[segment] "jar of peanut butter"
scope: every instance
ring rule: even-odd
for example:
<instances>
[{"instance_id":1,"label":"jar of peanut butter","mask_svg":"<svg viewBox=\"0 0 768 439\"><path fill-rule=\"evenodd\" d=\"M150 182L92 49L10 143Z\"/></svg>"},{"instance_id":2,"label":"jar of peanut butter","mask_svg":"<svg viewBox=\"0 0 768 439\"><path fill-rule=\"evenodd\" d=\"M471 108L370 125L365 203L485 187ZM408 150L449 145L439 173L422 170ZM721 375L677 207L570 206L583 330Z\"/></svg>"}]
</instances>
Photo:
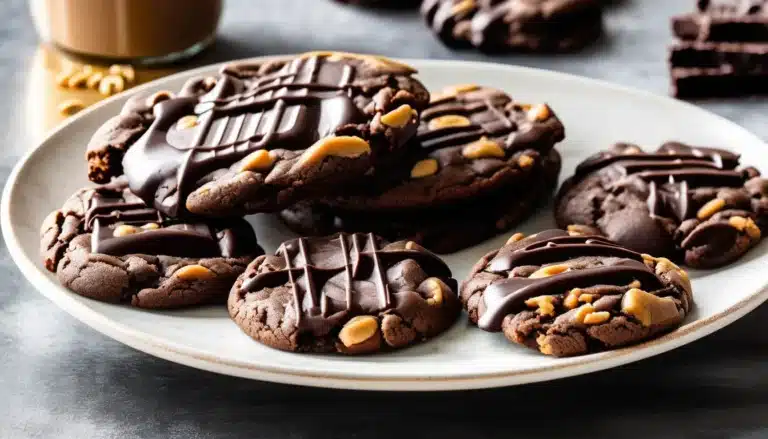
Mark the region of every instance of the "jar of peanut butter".
<instances>
[{"instance_id":1,"label":"jar of peanut butter","mask_svg":"<svg viewBox=\"0 0 768 439\"><path fill-rule=\"evenodd\" d=\"M67 52L89 57L139 64L162 64L186 58L198 53L214 40L220 17L223 0L30 0L31 13L39 35L42 39Z\"/></svg>"}]
</instances>

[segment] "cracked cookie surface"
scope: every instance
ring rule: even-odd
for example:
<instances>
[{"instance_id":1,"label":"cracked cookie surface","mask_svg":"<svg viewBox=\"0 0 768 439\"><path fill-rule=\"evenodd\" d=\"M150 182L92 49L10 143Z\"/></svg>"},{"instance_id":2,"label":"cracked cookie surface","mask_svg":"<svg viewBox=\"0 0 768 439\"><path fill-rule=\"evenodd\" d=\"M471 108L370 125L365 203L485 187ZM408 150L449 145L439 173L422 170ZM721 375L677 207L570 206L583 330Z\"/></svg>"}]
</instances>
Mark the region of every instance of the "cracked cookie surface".
<instances>
[{"instance_id":1,"label":"cracked cookie surface","mask_svg":"<svg viewBox=\"0 0 768 439\"><path fill-rule=\"evenodd\" d=\"M384 212L361 212L347 211L319 203L300 203L281 212L279 217L290 229L302 235L323 236L339 231L352 232L372 232L390 241L401 240L413 241L439 254L452 253L474 245L508 230L530 216L537 207L548 201L557 182L561 161L558 152L552 149L548 156L534 166L542 168L534 170L532 175L524 181L502 188L487 196L475 197L468 202L460 203L441 209L435 208L413 209L408 211Z\"/></svg>"},{"instance_id":2,"label":"cracked cookie surface","mask_svg":"<svg viewBox=\"0 0 768 439\"><path fill-rule=\"evenodd\" d=\"M676 142L667 142L654 152L646 153L636 145L621 143L582 162L577 168L574 176L564 182L556 202L556 219L559 226L565 228L572 225L586 228L592 233L601 234L636 251L670 258L696 268L711 268L726 265L737 259L758 243L768 223L768 182L752 167L739 168L739 155L721 149L694 147Z\"/></svg>"},{"instance_id":3,"label":"cracked cookie surface","mask_svg":"<svg viewBox=\"0 0 768 439\"><path fill-rule=\"evenodd\" d=\"M369 213L408 209L431 209L485 196L503 187L509 189L543 172L542 162L557 143L564 139L565 129L553 110L545 104L526 104L515 101L503 91L471 84L451 86L433 94L429 106L421 113L421 120L416 136L409 143L405 157L392 166L378 172L341 196L327 199L327 204L350 211L362 211Z\"/></svg>"},{"instance_id":4,"label":"cracked cookie surface","mask_svg":"<svg viewBox=\"0 0 768 439\"><path fill-rule=\"evenodd\" d=\"M230 316L246 334L266 345L283 350L301 352L336 352L344 354L362 354L399 348L431 338L444 331L455 322L461 307L456 293L457 285L447 265L435 255L412 242L402 241L389 244L372 234L341 234L323 237L300 238L284 242L274 254L258 257L236 281L228 299Z\"/></svg>"},{"instance_id":5,"label":"cracked cookie surface","mask_svg":"<svg viewBox=\"0 0 768 439\"><path fill-rule=\"evenodd\" d=\"M526 238L521 234L514 234L505 246L484 256L473 268L468 278L461 286L461 300L469 314L470 320L484 330L494 332L502 331L508 340L554 356L574 356L632 344L658 336L679 326L693 305L691 285L687 273L667 259L637 253L598 236L581 235L563 230L547 230Z\"/></svg>"},{"instance_id":6,"label":"cracked cookie surface","mask_svg":"<svg viewBox=\"0 0 768 439\"><path fill-rule=\"evenodd\" d=\"M334 52L311 52L296 57L225 66L218 75L189 81L179 95L144 103L148 108L134 108L123 118L108 122L96 135L88 152L92 179L100 182L124 172L132 191L147 203L167 215L177 217L192 214L222 217L275 210L314 194L331 194L345 183L395 158L416 130L420 112L428 103L429 93L413 76L416 72L410 67L382 57ZM115 164L122 155L121 167Z\"/></svg>"},{"instance_id":7,"label":"cracked cookie surface","mask_svg":"<svg viewBox=\"0 0 768 439\"><path fill-rule=\"evenodd\" d=\"M210 303L224 303L233 282L253 258L263 253L249 224L243 219L212 220L203 222L185 222L171 219L146 205L128 190L124 182L116 181L108 185L79 190L62 207L48 215L41 228L41 252L46 268L55 273L62 285L83 296L106 302L126 303L143 308L173 308Z\"/></svg>"},{"instance_id":8,"label":"cracked cookie surface","mask_svg":"<svg viewBox=\"0 0 768 439\"><path fill-rule=\"evenodd\" d=\"M602 1L598 0L424 0L421 6L421 12L428 26L447 46L459 48L474 47L487 52L520 51L555 52L579 49L596 40L602 34Z\"/></svg>"}]
</instances>

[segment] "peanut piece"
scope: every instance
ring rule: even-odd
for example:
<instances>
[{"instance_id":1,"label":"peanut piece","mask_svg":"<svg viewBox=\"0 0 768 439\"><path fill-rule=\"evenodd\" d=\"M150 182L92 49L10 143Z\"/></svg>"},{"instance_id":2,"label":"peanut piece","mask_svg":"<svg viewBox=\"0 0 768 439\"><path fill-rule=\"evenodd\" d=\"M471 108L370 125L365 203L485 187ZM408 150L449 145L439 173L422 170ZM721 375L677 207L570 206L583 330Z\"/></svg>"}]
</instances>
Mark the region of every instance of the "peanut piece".
<instances>
[{"instance_id":1,"label":"peanut piece","mask_svg":"<svg viewBox=\"0 0 768 439\"><path fill-rule=\"evenodd\" d=\"M543 295L531 298L525 301L526 305L532 308L538 308L537 310L540 315L547 315L554 316L554 296Z\"/></svg>"},{"instance_id":2,"label":"peanut piece","mask_svg":"<svg viewBox=\"0 0 768 439\"><path fill-rule=\"evenodd\" d=\"M338 336L343 345L347 347L350 347L364 342L375 336L379 330L378 321L376 317L364 315L365 316L357 316L349 320L342 328Z\"/></svg>"},{"instance_id":3,"label":"peanut piece","mask_svg":"<svg viewBox=\"0 0 768 439\"><path fill-rule=\"evenodd\" d=\"M426 289L430 293L431 297L427 299L427 303L432 306L438 306L442 304L444 299L443 284L441 280L437 278L432 277L425 280L424 283Z\"/></svg>"},{"instance_id":4,"label":"peanut piece","mask_svg":"<svg viewBox=\"0 0 768 439\"><path fill-rule=\"evenodd\" d=\"M607 311L602 311L598 312L594 312L587 314L584 318L583 323L588 325L593 324L598 324L606 322L610 317L610 313Z\"/></svg>"},{"instance_id":5,"label":"peanut piece","mask_svg":"<svg viewBox=\"0 0 768 439\"><path fill-rule=\"evenodd\" d=\"M578 288L573 288L568 294L564 300L564 305L569 309L574 309L578 306L580 295L584 294L582 289Z\"/></svg>"},{"instance_id":6,"label":"peanut piece","mask_svg":"<svg viewBox=\"0 0 768 439\"><path fill-rule=\"evenodd\" d=\"M141 229L148 230L152 230L159 229L160 226L156 223L148 223L141 226Z\"/></svg>"},{"instance_id":7,"label":"peanut piece","mask_svg":"<svg viewBox=\"0 0 768 439\"><path fill-rule=\"evenodd\" d=\"M483 136L482 138L466 145L462 150L462 155L468 159L476 159L490 157L494 157L503 158L505 155L505 151L495 142L490 140Z\"/></svg>"},{"instance_id":8,"label":"peanut piece","mask_svg":"<svg viewBox=\"0 0 768 439\"><path fill-rule=\"evenodd\" d=\"M697 214L697 218L702 221L707 219L725 207L726 203L724 199L715 198L706 203L698 210Z\"/></svg>"},{"instance_id":9,"label":"peanut piece","mask_svg":"<svg viewBox=\"0 0 768 439\"><path fill-rule=\"evenodd\" d=\"M534 162L535 162L533 158L527 155L521 155L518 159L518 165L523 169L528 169L533 166Z\"/></svg>"},{"instance_id":10,"label":"peanut piece","mask_svg":"<svg viewBox=\"0 0 768 439\"><path fill-rule=\"evenodd\" d=\"M157 104L163 101L171 99L175 96L172 92L165 90L155 92L146 99L145 103L148 107L152 107Z\"/></svg>"},{"instance_id":11,"label":"peanut piece","mask_svg":"<svg viewBox=\"0 0 768 439\"><path fill-rule=\"evenodd\" d=\"M467 118L460 115L445 115L433 119L429 121L428 126L429 130L434 130L451 127L455 127L470 126L472 122Z\"/></svg>"},{"instance_id":12,"label":"peanut piece","mask_svg":"<svg viewBox=\"0 0 768 439\"><path fill-rule=\"evenodd\" d=\"M633 288L626 292L623 297L621 302L622 312L636 318L642 325L647 327L656 324L663 324L670 321L679 319L679 312L673 299L666 297L659 297L639 289Z\"/></svg>"},{"instance_id":13,"label":"peanut piece","mask_svg":"<svg viewBox=\"0 0 768 439\"><path fill-rule=\"evenodd\" d=\"M183 130L184 129L189 129L195 127L198 123L198 117L195 115L188 115L179 119L177 123L177 129Z\"/></svg>"},{"instance_id":14,"label":"peanut piece","mask_svg":"<svg viewBox=\"0 0 768 439\"><path fill-rule=\"evenodd\" d=\"M584 304L576 310L576 312L574 315L574 320L579 323L584 323L586 316L596 311L593 306L589 304Z\"/></svg>"},{"instance_id":15,"label":"peanut piece","mask_svg":"<svg viewBox=\"0 0 768 439\"><path fill-rule=\"evenodd\" d=\"M123 224L118 226L117 226L113 232L113 237L121 237L137 233L141 230L135 227L130 225Z\"/></svg>"},{"instance_id":16,"label":"peanut piece","mask_svg":"<svg viewBox=\"0 0 768 439\"><path fill-rule=\"evenodd\" d=\"M213 278L217 276L214 272L207 268L200 265L188 265L176 270L172 275L185 281L208 280Z\"/></svg>"},{"instance_id":17,"label":"peanut piece","mask_svg":"<svg viewBox=\"0 0 768 439\"><path fill-rule=\"evenodd\" d=\"M77 99L70 99L64 101L59 104L57 108L60 114L67 116L70 116L77 113L85 108L85 104L81 101Z\"/></svg>"},{"instance_id":18,"label":"peanut piece","mask_svg":"<svg viewBox=\"0 0 768 439\"><path fill-rule=\"evenodd\" d=\"M275 158L269 150L261 149L250 154L243 159L239 172L250 171L261 171L269 169L274 164Z\"/></svg>"},{"instance_id":19,"label":"peanut piece","mask_svg":"<svg viewBox=\"0 0 768 439\"><path fill-rule=\"evenodd\" d=\"M463 0L454 5L451 10L451 15L462 15L467 13L472 10L475 6L475 0Z\"/></svg>"},{"instance_id":20,"label":"peanut piece","mask_svg":"<svg viewBox=\"0 0 768 439\"><path fill-rule=\"evenodd\" d=\"M112 75L107 75L100 81L99 86L99 93L105 96L110 96L117 93L122 92L125 88L125 82L122 76Z\"/></svg>"},{"instance_id":21,"label":"peanut piece","mask_svg":"<svg viewBox=\"0 0 768 439\"><path fill-rule=\"evenodd\" d=\"M334 137L328 137L320 140L314 144L304 152L299 160L299 165L304 165L313 164L321 161L328 156L333 156L351 158L355 158L365 154L370 154L371 151L369 143L360 137L350 136L338 136Z\"/></svg>"},{"instance_id":22,"label":"peanut piece","mask_svg":"<svg viewBox=\"0 0 768 439\"><path fill-rule=\"evenodd\" d=\"M438 163L436 159L428 158L430 159L426 159L418 161L413 167L410 174L411 178L416 179L425 177L433 175L438 171Z\"/></svg>"},{"instance_id":23,"label":"peanut piece","mask_svg":"<svg viewBox=\"0 0 768 439\"><path fill-rule=\"evenodd\" d=\"M86 87L90 89L98 89L100 83L104 76L103 72L93 72L88 78L86 82Z\"/></svg>"},{"instance_id":24,"label":"peanut piece","mask_svg":"<svg viewBox=\"0 0 768 439\"><path fill-rule=\"evenodd\" d=\"M79 71L72 74L69 78L66 85L70 88L78 88L85 87L90 76L90 74L83 71Z\"/></svg>"},{"instance_id":25,"label":"peanut piece","mask_svg":"<svg viewBox=\"0 0 768 439\"><path fill-rule=\"evenodd\" d=\"M77 72L71 67L68 69L57 73L55 80L56 84L60 87L68 87L69 78Z\"/></svg>"},{"instance_id":26,"label":"peanut piece","mask_svg":"<svg viewBox=\"0 0 768 439\"><path fill-rule=\"evenodd\" d=\"M405 104L381 116L381 122L388 127L401 128L409 123L414 115L414 111L410 105Z\"/></svg>"},{"instance_id":27,"label":"peanut piece","mask_svg":"<svg viewBox=\"0 0 768 439\"><path fill-rule=\"evenodd\" d=\"M741 232L746 232L748 236L754 239L759 239L761 236L761 232L758 226L754 222L751 218L747 218L738 216L734 216L728 219L730 225L735 228Z\"/></svg>"},{"instance_id":28,"label":"peanut piece","mask_svg":"<svg viewBox=\"0 0 768 439\"><path fill-rule=\"evenodd\" d=\"M126 82L130 83L135 82L135 72L134 68L130 65L111 65L108 70L109 75L114 75L123 77Z\"/></svg>"},{"instance_id":29,"label":"peanut piece","mask_svg":"<svg viewBox=\"0 0 768 439\"><path fill-rule=\"evenodd\" d=\"M515 233L506 241L505 245L508 245L521 240L525 238L525 234L518 232L516 233Z\"/></svg>"},{"instance_id":30,"label":"peanut piece","mask_svg":"<svg viewBox=\"0 0 768 439\"><path fill-rule=\"evenodd\" d=\"M531 107L527 112L528 118L534 121L543 121L547 119L551 116L551 112L549 108L546 104L538 104Z\"/></svg>"},{"instance_id":31,"label":"peanut piece","mask_svg":"<svg viewBox=\"0 0 768 439\"><path fill-rule=\"evenodd\" d=\"M529 277L530 279L534 279L547 277L559 274L569 270L569 266L562 264L558 265L551 265L542 267L533 273Z\"/></svg>"}]
</instances>

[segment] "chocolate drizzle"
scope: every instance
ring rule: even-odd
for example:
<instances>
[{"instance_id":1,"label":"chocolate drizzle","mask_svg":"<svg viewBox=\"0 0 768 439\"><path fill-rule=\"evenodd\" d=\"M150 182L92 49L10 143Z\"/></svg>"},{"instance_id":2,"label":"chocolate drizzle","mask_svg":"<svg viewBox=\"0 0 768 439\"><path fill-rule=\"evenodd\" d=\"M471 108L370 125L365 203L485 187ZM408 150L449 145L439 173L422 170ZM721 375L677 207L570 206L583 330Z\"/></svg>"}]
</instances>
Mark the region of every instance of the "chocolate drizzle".
<instances>
[{"instance_id":1,"label":"chocolate drizzle","mask_svg":"<svg viewBox=\"0 0 768 439\"><path fill-rule=\"evenodd\" d=\"M187 223L170 219L154 209L148 207L138 198L126 191L117 191L106 188L98 188L91 191L86 201L88 207L84 219L85 232L91 233L91 252L119 256L133 254L159 255L194 258L215 257L239 257L256 255L262 253L252 229L248 223L240 219L213 221L205 223ZM114 235L119 226L131 226L136 228L134 233L118 236ZM152 229L141 229L148 224L157 225Z\"/></svg>"},{"instance_id":2,"label":"chocolate drizzle","mask_svg":"<svg viewBox=\"0 0 768 439\"><path fill-rule=\"evenodd\" d=\"M506 275L509 271L518 266L529 265L546 265L565 261L576 257L595 256L609 258L604 266L575 270L540 278L530 278L514 277L497 281L486 288L483 297L486 309L477 323L480 328L490 331L499 331L503 320L506 315L519 312L527 308L525 304L526 300L540 295L563 294L574 288L583 288L598 285L627 285L636 280L640 281L646 291L661 288L663 284L653 271L646 266L640 254L614 244L603 238L595 236L571 236L563 230L547 230L527 239L502 248L485 270L493 273Z\"/></svg>"},{"instance_id":3,"label":"chocolate drizzle","mask_svg":"<svg viewBox=\"0 0 768 439\"><path fill-rule=\"evenodd\" d=\"M691 208L690 189L701 187L742 187L747 177L743 172L735 169L739 163L739 156L728 151L711 148L696 148L674 142L663 144L656 153L644 153L632 145L620 145L612 151L602 152L586 160L577 167L574 182L593 172L601 172L622 177L614 182L614 189L620 190L628 186L633 186L641 192L647 193L647 206L652 217L661 216L675 217L679 222L689 218L695 213Z\"/></svg>"},{"instance_id":4,"label":"chocolate drizzle","mask_svg":"<svg viewBox=\"0 0 768 439\"><path fill-rule=\"evenodd\" d=\"M381 248L383 241L372 234L352 234L340 233L329 237L299 238L285 242L264 265L279 266L275 271L264 271L245 281L241 287L241 292L255 292L263 289L289 285L293 296L293 305L296 310L297 325L300 331L308 331L316 335L324 335L352 316L362 314L374 314L387 309L407 306L407 300L398 300L391 284L403 271L394 267L409 259L415 261L425 273L442 279L456 286L448 266L436 256L426 251L402 249Z\"/></svg>"},{"instance_id":5,"label":"chocolate drizzle","mask_svg":"<svg viewBox=\"0 0 768 439\"><path fill-rule=\"evenodd\" d=\"M349 124L363 124L368 119L355 103L354 96L363 92L352 85L357 70L348 62L318 55L297 58L276 71L251 81L243 80L223 72L211 91L199 97L181 97L165 101L154 107L155 120L148 130L125 155L123 165L132 191L163 213L175 217L184 214L186 196L214 173L228 168L249 154L259 149L300 151ZM190 115L197 116L197 125L181 130L177 123L181 118Z\"/></svg>"}]
</instances>

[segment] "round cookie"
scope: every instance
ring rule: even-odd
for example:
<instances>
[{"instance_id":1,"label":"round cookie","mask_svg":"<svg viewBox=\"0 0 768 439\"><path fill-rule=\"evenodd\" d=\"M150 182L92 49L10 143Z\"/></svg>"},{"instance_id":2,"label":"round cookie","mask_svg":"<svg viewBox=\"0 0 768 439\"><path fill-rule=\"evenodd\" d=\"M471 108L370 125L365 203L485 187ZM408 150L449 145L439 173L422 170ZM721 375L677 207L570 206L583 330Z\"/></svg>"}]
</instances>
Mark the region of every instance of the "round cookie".
<instances>
[{"instance_id":1,"label":"round cookie","mask_svg":"<svg viewBox=\"0 0 768 439\"><path fill-rule=\"evenodd\" d=\"M100 131L91 151L97 151L100 144L117 144L114 139L122 139L122 169L132 191L146 202L169 216L178 217L188 213L221 217L276 210L306 197L332 194L344 184L395 158L416 131L420 111L428 104L429 94L420 82L413 78L415 71L409 66L377 56L327 52L311 52L291 58L276 59L253 64L243 63L225 67L217 77L200 78L187 84L179 96L157 100L152 107L153 120L142 134L139 122L127 127L114 122ZM118 174L119 168L90 173L102 180ZM91 169L108 167L104 158L93 152L94 160Z\"/></svg>"},{"instance_id":2,"label":"round cookie","mask_svg":"<svg viewBox=\"0 0 768 439\"><path fill-rule=\"evenodd\" d=\"M128 190L125 182L117 181L105 186L79 190L60 209L53 212L46 218L41 228L41 252L46 268L56 274L62 285L80 295L107 302L129 303L140 308L173 308L210 303L221 303L225 301L232 284L254 257L263 254L250 225L243 218L184 222L172 219L147 206Z\"/></svg>"},{"instance_id":3,"label":"round cookie","mask_svg":"<svg viewBox=\"0 0 768 439\"><path fill-rule=\"evenodd\" d=\"M470 316L470 320L484 330L494 332L502 331L511 342L523 345L552 356L574 356L627 345L651 338L678 327L691 309L693 302L691 286L687 273L668 260L634 252L598 236L581 235L560 230L547 230L526 238L518 233L513 235L501 249L488 253L475 265L461 288L461 299Z\"/></svg>"},{"instance_id":4,"label":"round cookie","mask_svg":"<svg viewBox=\"0 0 768 439\"><path fill-rule=\"evenodd\" d=\"M754 167L739 168L739 155L721 149L693 147L677 142L668 142L652 153L643 152L637 145L621 143L582 162L577 168L575 174L565 182L559 192L555 212L558 225L564 228L573 225L589 227L593 231L636 251L670 258L696 268L712 268L732 263L758 243L768 224L768 183Z\"/></svg>"},{"instance_id":5,"label":"round cookie","mask_svg":"<svg viewBox=\"0 0 768 439\"><path fill-rule=\"evenodd\" d=\"M597 39L602 34L602 12L603 2L599 0L424 0L421 6L421 12L428 26L446 45L456 48L475 47L486 52L520 51L556 52L580 49Z\"/></svg>"},{"instance_id":6,"label":"round cookie","mask_svg":"<svg viewBox=\"0 0 768 439\"><path fill-rule=\"evenodd\" d=\"M543 169L534 173L527 181L509 188L503 188L490 195L441 209L429 208L408 211L367 213L341 210L321 203L299 203L280 212L280 219L292 230L301 235L321 236L341 231L350 232L372 232L389 240L411 240L438 254L452 253L477 244L485 240L507 231L530 216L537 207L549 199L556 184L560 168L560 155L553 149L540 165Z\"/></svg>"},{"instance_id":7,"label":"round cookie","mask_svg":"<svg viewBox=\"0 0 768 439\"><path fill-rule=\"evenodd\" d=\"M409 144L406 157L398 162L375 173L367 180L340 196L326 200L329 205L351 211L376 212L452 205L485 196L502 188L512 188L543 169L540 165L555 145L564 138L564 127L552 110L545 104L530 105L516 102L501 90L473 85L456 85L432 95L430 106L422 112L417 135Z\"/></svg>"},{"instance_id":8,"label":"round cookie","mask_svg":"<svg viewBox=\"0 0 768 439\"><path fill-rule=\"evenodd\" d=\"M244 332L263 344L283 350L301 352L338 352L344 354L361 354L399 348L431 338L444 331L454 323L461 308L456 292L458 287L447 265L438 257L414 243L403 241L389 244L372 234L337 234L332 236L294 239L284 242L273 255L257 257L236 281L229 298L229 313Z\"/></svg>"}]
</instances>

